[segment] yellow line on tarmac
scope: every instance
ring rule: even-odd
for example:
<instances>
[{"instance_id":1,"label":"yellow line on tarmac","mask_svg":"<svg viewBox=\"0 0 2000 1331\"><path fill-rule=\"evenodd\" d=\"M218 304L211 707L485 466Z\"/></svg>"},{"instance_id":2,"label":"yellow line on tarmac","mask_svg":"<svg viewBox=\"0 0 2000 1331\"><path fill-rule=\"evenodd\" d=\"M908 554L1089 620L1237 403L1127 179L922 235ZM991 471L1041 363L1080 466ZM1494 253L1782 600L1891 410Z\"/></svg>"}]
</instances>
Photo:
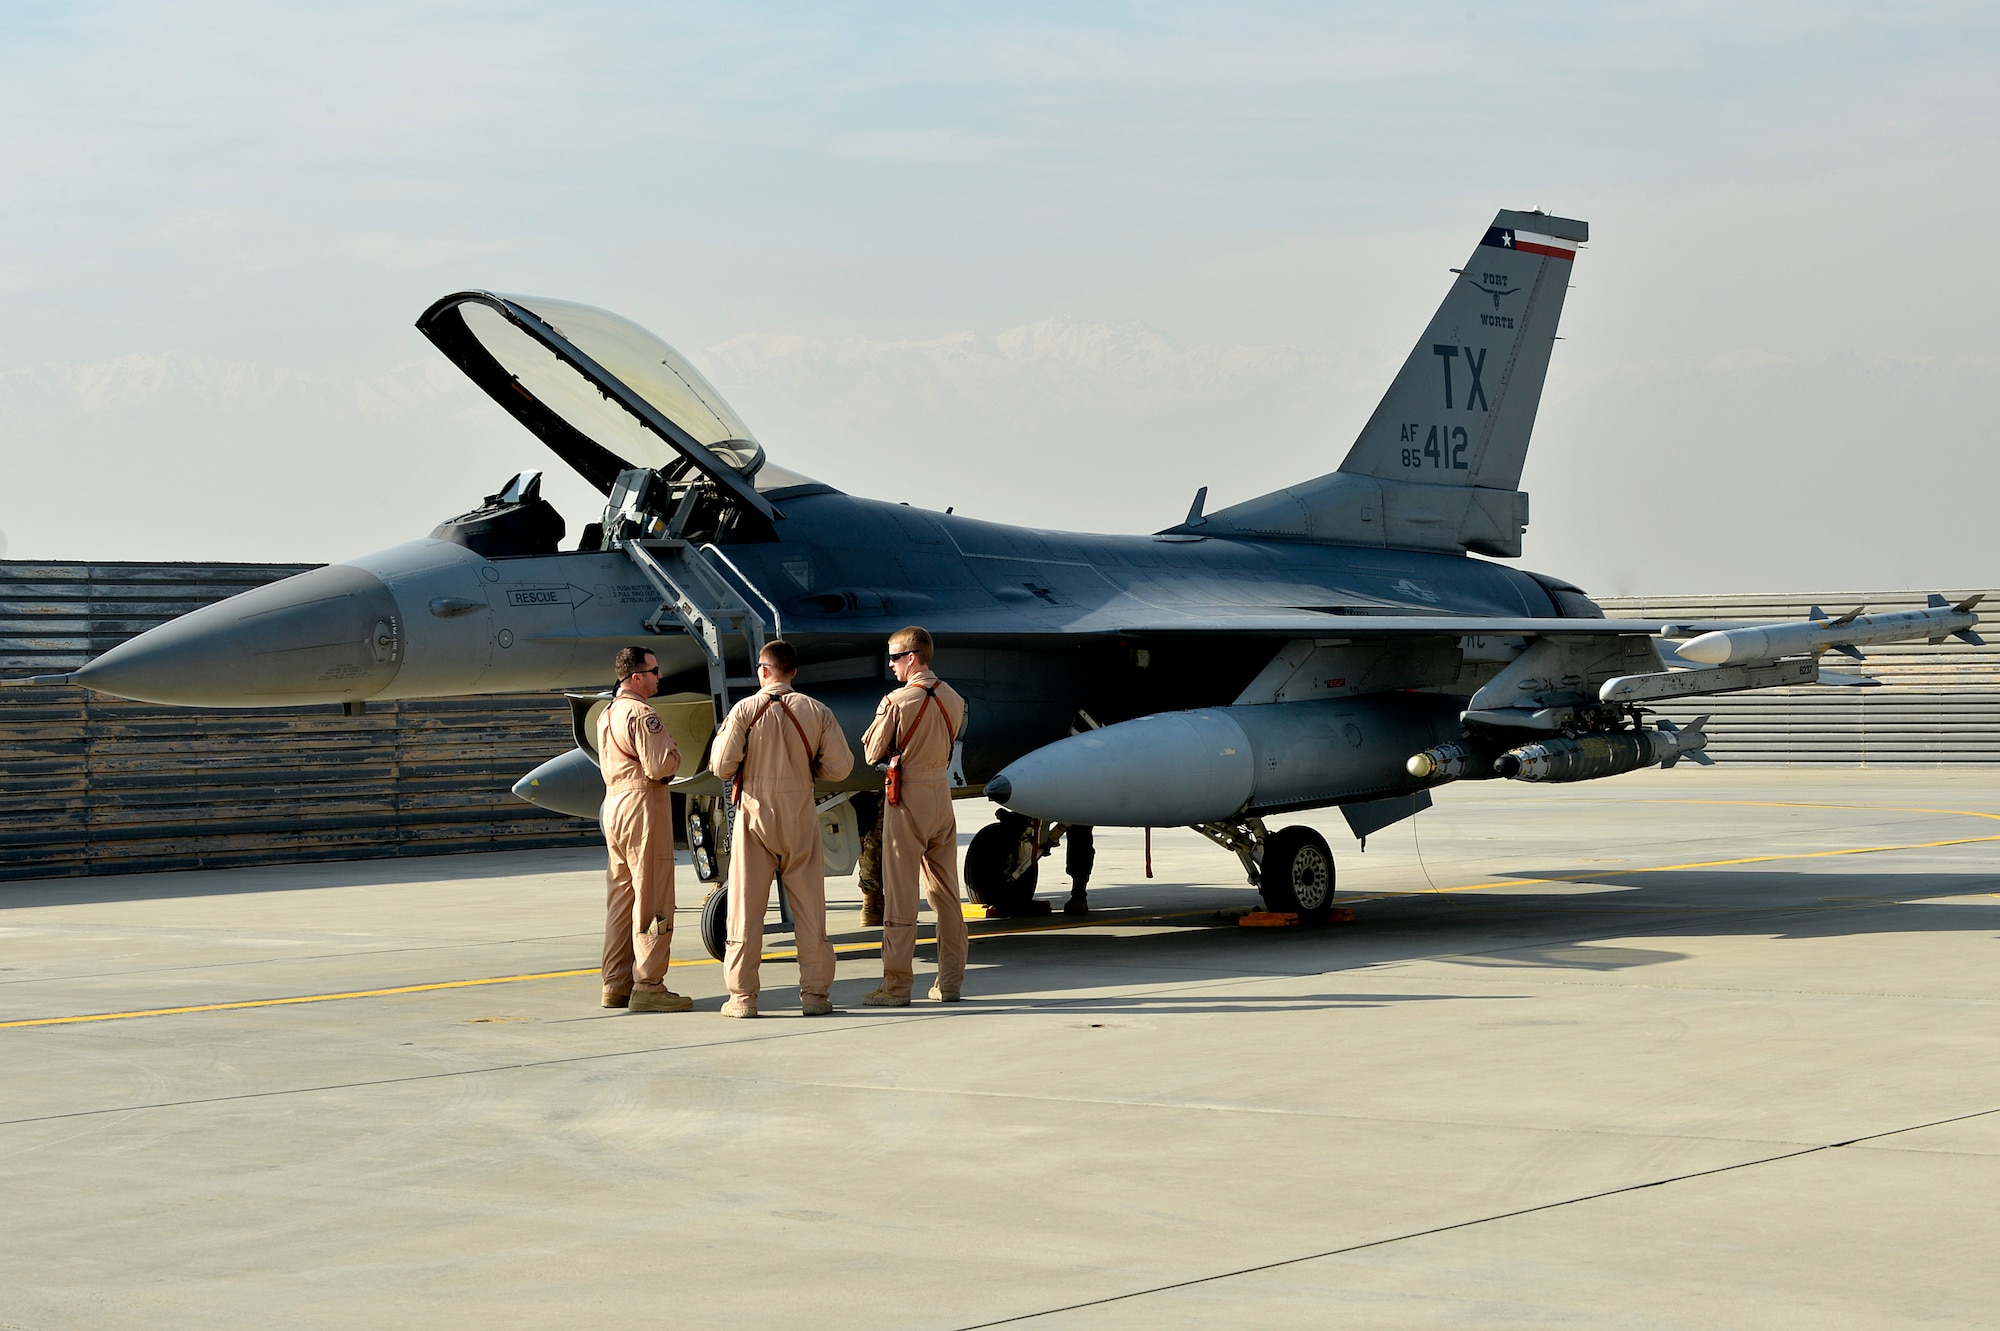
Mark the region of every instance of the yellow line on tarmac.
<instances>
[{"instance_id":1,"label":"yellow line on tarmac","mask_svg":"<svg viewBox=\"0 0 2000 1331\"><path fill-rule=\"evenodd\" d=\"M392 996L563 978L599 975L599 968L587 968L428 983L354 991L166 1007L131 1011L0 1021L0 1030L73 1024L222 1011L230 1011ZM1143 923L1186 915L1212 914L1212 911L1192 911L1059 922L1046 925L976 933L975 938L991 938L1112 924ZM836 944L835 953L879 952L879 942ZM719 965L713 958L672 959L673 968ZM766 961L796 960L796 949L765 952L761 958ZM917 939L918 945L935 944L935 936Z\"/></svg>"},{"instance_id":2,"label":"yellow line on tarmac","mask_svg":"<svg viewBox=\"0 0 2000 1331\"><path fill-rule=\"evenodd\" d=\"M597 967L586 970L568 970L466 980L449 981L357 991L192 1005L112 1013L91 1014L0 1022L0 1029L58 1025L206 1012L248 1009L386 996L597 974Z\"/></svg>"},{"instance_id":3,"label":"yellow line on tarmac","mask_svg":"<svg viewBox=\"0 0 2000 1331\"><path fill-rule=\"evenodd\" d=\"M1933 848L2000 841L2000 834L1917 843L1866 846L1828 850L1764 855L1667 865L1611 869L1578 874L1513 878L1508 880L1434 889L1439 892L1466 892L1539 883L1586 882L1627 875L1668 872L1827 857L1836 857ZM1715 800L1648 800L1649 803L1840 809L1871 812L1889 812L1955 815L2000 821L2000 814L1963 810L1794 802ZM1426 892L1391 893L1383 892L1371 895L1430 895Z\"/></svg>"},{"instance_id":4,"label":"yellow line on tarmac","mask_svg":"<svg viewBox=\"0 0 2000 1331\"><path fill-rule=\"evenodd\" d=\"M2000 821L2000 813L1963 810L1816 802L1685 799L1652 799L1643 802L1651 803L1780 808L1801 808L1834 809L1875 812L1892 812L1963 816Z\"/></svg>"}]
</instances>

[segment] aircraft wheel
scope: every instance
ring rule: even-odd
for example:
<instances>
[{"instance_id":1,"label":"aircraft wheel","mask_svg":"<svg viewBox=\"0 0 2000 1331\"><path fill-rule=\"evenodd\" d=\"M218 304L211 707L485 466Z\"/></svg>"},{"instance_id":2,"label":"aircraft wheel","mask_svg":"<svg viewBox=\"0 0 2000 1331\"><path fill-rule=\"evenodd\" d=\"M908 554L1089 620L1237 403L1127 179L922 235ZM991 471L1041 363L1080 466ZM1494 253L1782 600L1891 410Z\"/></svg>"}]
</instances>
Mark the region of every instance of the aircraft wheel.
<instances>
[{"instance_id":1,"label":"aircraft wheel","mask_svg":"<svg viewBox=\"0 0 2000 1331\"><path fill-rule=\"evenodd\" d=\"M685 800L685 840L697 880L704 883L719 883L726 879L730 841L733 829L731 815L726 801L720 797Z\"/></svg>"},{"instance_id":2,"label":"aircraft wheel","mask_svg":"<svg viewBox=\"0 0 2000 1331\"><path fill-rule=\"evenodd\" d=\"M704 948L713 959L722 960L725 956L728 927L728 889L726 884L718 884L707 895L700 910L699 929Z\"/></svg>"},{"instance_id":3,"label":"aircraft wheel","mask_svg":"<svg viewBox=\"0 0 2000 1331\"><path fill-rule=\"evenodd\" d=\"M1261 891L1270 910L1295 913L1304 921L1324 921L1332 909L1335 890L1335 865L1326 839L1310 827L1294 826L1278 830L1268 837L1263 860Z\"/></svg>"},{"instance_id":4,"label":"aircraft wheel","mask_svg":"<svg viewBox=\"0 0 2000 1331\"><path fill-rule=\"evenodd\" d=\"M1031 820L1005 817L977 831L967 849L963 867L964 882L973 899L1002 915L1024 913L1037 888L1039 862L1035 852Z\"/></svg>"}]
</instances>

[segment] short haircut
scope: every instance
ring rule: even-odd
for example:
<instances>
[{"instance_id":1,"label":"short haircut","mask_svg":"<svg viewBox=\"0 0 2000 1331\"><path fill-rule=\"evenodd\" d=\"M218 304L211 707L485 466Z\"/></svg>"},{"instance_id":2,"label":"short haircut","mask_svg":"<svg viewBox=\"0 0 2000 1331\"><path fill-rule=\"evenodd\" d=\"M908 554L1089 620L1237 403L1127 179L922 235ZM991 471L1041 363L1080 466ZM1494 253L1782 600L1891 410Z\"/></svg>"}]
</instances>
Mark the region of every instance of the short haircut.
<instances>
[{"instance_id":1,"label":"short haircut","mask_svg":"<svg viewBox=\"0 0 2000 1331\"><path fill-rule=\"evenodd\" d=\"M619 649L614 660L614 672L617 680L621 683L630 676L647 668L645 664L646 658L655 654L649 650L638 646L627 646Z\"/></svg>"},{"instance_id":2,"label":"short haircut","mask_svg":"<svg viewBox=\"0 0 2000 1331\"><path fill-rule=\"evenodd\" d=\"M770 664L775 672L788 677L795 674L798 668L798 653L794 646L782 638L769 640L760 651L760 659Z\"/></svg>"},{"instance_id":3,"label":"short haircut","mask_svg":"<svg viewBox=\"0 0 2000 1331\"><path fill-rule=\"evenodd\" d=\"M890 637L889 644L892 652L899 649L907 650L914 654L922 664L928 665L932 659L934 644L931 636L923 627L911 625L898 630Z\"/></svg>"}]
</instances>

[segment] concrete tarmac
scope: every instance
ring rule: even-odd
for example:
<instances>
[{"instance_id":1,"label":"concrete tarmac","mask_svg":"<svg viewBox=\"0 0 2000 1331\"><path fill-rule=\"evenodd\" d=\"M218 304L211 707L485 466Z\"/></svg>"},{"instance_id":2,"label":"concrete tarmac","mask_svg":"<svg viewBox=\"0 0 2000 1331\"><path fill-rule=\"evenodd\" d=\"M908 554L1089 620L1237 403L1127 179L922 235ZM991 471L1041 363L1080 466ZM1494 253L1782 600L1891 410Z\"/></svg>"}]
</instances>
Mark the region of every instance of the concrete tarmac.
<instances>
[{"instance_id":1,"label":"concrete tarmac","mask_svg":"<svg viewBox=\"0 0 2000 1331\"><path fill-rule=\"evenodd\" d=\"M1157 831L1149 881L1139 833L1102 831L1091 919L977 923L964 1004L860 1009L877 971L851 879L832 880L840 1015L799 1018L791 965L767 960L764 1019L722 1020L720 979L693 927L701 893L683 868L672 987L698 997L694 1014L626 1014L597 1008L602 854L541 852L0 884L0 1327L966 1327L1887 1326L2000 1322L2000 772L1787 770L1723 766L1541 789L1494 781L1442 789L1435 809L1356 848L1339 815L1306 815L1333 843L1353 923L1316 929L1241 929L1216 914L1256 904L1231 856L1184 830ZM1043 896L1064 893L1060 854L1043 863ZM967 834L990 815L971 801L959 808Z\"/></svg>"}]
</instances>

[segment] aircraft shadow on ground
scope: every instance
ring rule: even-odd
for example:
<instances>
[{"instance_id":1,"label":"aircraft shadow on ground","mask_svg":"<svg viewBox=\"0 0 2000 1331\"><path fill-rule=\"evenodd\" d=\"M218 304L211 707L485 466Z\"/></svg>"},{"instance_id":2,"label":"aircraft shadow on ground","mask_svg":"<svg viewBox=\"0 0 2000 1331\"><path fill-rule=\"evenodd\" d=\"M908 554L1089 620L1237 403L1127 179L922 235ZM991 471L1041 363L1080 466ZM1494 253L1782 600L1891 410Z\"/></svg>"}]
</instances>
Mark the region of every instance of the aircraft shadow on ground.
<instances>
[{"instance_id":1,"label":"aircraft shadow on ground","mask_svg":"<svg viewBox=\"0 0 2000 1331\"><path fill-rule=\"evenodd\" d=\"M972 958L978 969L970 988L981 996L1048 995L1051 1003L1154 1004L1154 1011L1227 1011L1266 1006L1248 999L1068 998L1060 995L1101 988L1207 979L1277 979L1419 960L1448 960L1457 965L1510 970L1546 969L1608 973L1682 960L1686 952L1587 941L1658 932L1683 937L1757 936L1795 940L1896 933L2000 931L2000 913L1979 908L2000 889L2000 875L1933 873L1870 874L1773 870L1720 869L1593 875L1588 883L1612 889L1600 895L1575 892L1580 876L1555 870L1521 877L1560 879L1560 892L1507 894L1439 893L1357 901L1355 924L1268 930L1236 928L1221 912L1241 908L1241 893L1218 892L1209 911L1182 895L1168 918L1153 918L1138 902L1095 913L1084 930L1004 920L974 926ZM1292 994L1269 1003L1316 1006L1378 996L1324 996L1308 1000ZM874 930L841 933L835 942L868 943ZM934 963L935 947L920 946L919 958ZM1144 932L1098 932L1124 923Z\"/></svg>"},{"instance_id":2,"label":"aircraft shadow on ground","mask_svg":"<svg viewBox=\"0 0 2000 1331\"><path fill-rule=\"evenodd\" d=\"M980 1000L1028 1001L1064 1013L1079 1015L1171 1016L1265 1014L1365 1009L1415 1003L1458 1002L1511 1002L1528 1000L1532 995L1435 993L1328 993L1217 997L1212 995L1070 995L1039 988L1006 985L1001 971L982 971L977 988L957 1010L968 1014L980 1012ZM884 1012L906 1014L911 1009L880 1009Z\"/></svg>"}]
</instances>

